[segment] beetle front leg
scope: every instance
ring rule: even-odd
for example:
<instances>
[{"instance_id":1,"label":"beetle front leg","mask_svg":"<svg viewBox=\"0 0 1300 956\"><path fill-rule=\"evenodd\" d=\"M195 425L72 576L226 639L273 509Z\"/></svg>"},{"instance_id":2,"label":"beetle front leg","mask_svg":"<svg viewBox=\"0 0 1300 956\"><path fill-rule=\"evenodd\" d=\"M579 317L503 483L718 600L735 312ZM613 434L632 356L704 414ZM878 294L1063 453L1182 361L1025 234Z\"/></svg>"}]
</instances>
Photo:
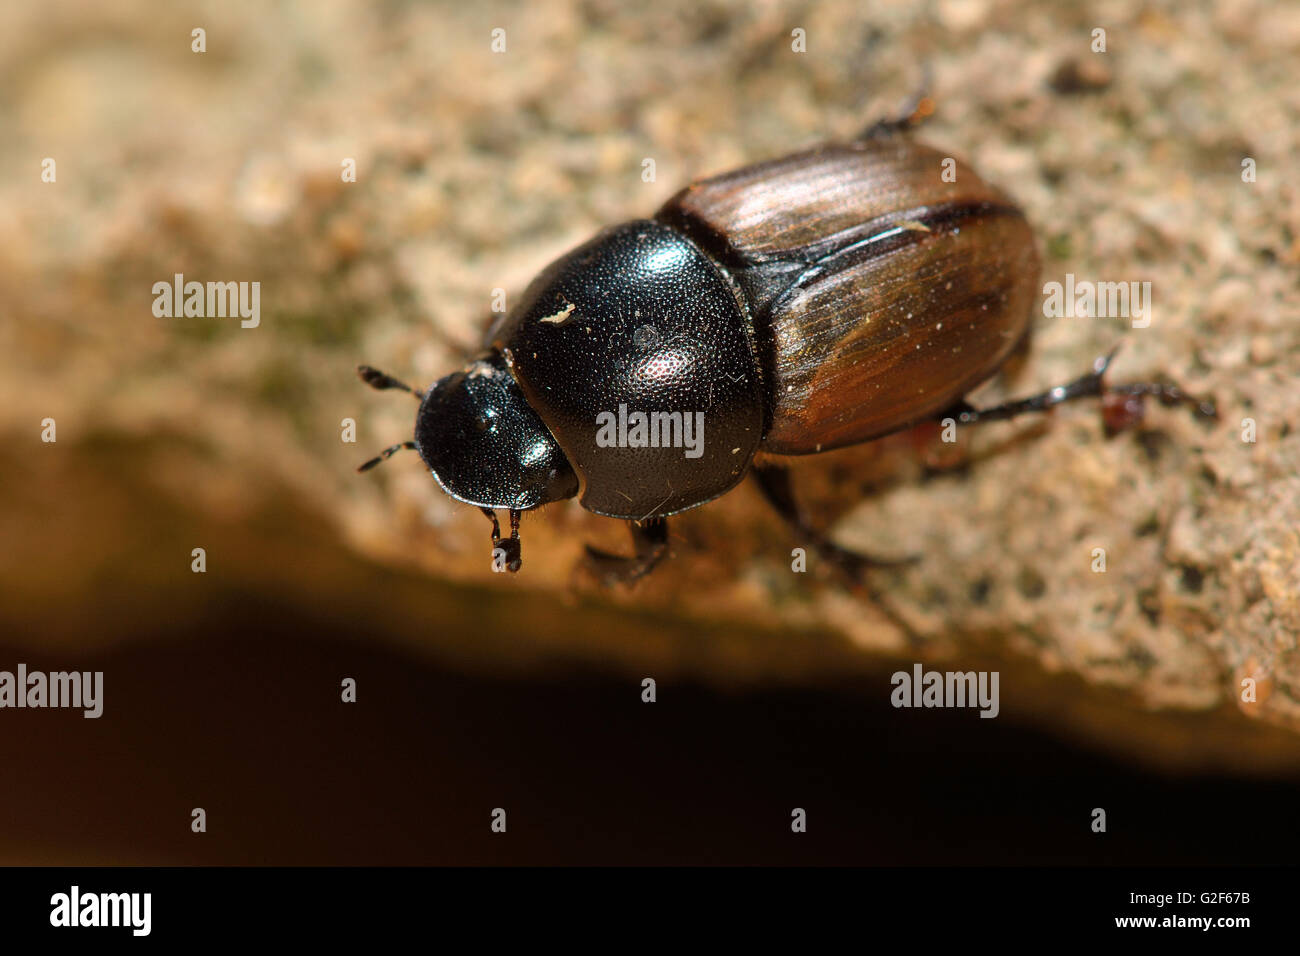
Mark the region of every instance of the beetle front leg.
<instances>
[{"instance_id":1,"label":"beetle front leg","mask_svg":"<svg viewBox=\"0 0 1300 956\"><path fill-rule=\"evenodd\" d=\"M495 570L516 573L520 570L522 564L519 528L521 513L518 509L508 509L512 535L507 539L502 538L500 525L494 511L486 506L479 509L492 521L493 566Z\"/></svg>"},{"instance_id":2,"label":"beetle front leg","mask_svg":"<svg viewBox=\"0 0 1300 956\"><path fill-rule=\"evenodd\" d=\"M1107 434L1115 434L1141 421L1145 410L1145 397L1152 396L1166 406L1181 404L1190 405L1198 416L1211 419L1217 418L1217 410L1213 402L1192 397L1174 383L1134 383L1109 386L1104 380L1110 364L1118 350L1117 346L1107 354L1097 359L1091 371L1069 383L1026 398L983 409L977 409L963 401L935 418L939 420L950 418L963 425L1014 418L1024 413L1045 411L1062 403L1086 397L1100 397L1102 401L1102 415Z\"/></svg>"},{"instance_id":3,"label":"beetle front leg","mask_svg":"<svg viewBox=\"0 0 1300 956\"><path fill-rule=\"evenodd\" d=\"M637 521L629 521L628 526L633 540L634 556L627 557L614 554L586 545L586 561L589 568L605 583L632 583L649 573L668 552L667 519L660 517Z\"/></svg>"}]
</instances>

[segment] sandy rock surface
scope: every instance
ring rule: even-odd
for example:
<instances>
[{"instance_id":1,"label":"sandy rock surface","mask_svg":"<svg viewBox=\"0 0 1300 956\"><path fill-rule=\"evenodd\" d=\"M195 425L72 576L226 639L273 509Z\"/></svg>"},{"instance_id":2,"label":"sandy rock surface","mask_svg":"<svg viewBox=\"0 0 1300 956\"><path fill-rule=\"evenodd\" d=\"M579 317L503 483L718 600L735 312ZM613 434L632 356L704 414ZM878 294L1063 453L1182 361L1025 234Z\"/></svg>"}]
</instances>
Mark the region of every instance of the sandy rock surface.
<instances>
[{"instance_id":1,"label":"sandy rock surface","mask_svg":"<svg viewBox=\"0 0 1300 956\"><path fill-rule=\"evenodd\" d=\"M259 532L280 545L241 554L243 581L306 601L341 601L374 585L357 567L385 566L405 577L391 595L415 623L407 639L451 648L464 659L563 655L636 667L652 661L726 680L808 680L882 660L988 660L1021 677L1003 685L1046 722L1170 762L1213 762L1246 770L1297 762L1300 721L1300 192L1293 174L1300 149L1300 7L1263 2L1064 5L956 0L929 5L653 3L367 4L46 3L0 8L0 405L4 615L34 642L76 630L56 624L97 581L150 582L161 599L186 604L159 554L190 549L181 514L229 534L291 502L295 519ZM516 297L542 265L605 225L648 214L689 179L852 133L905 100L930 65L937 113L916 136L962 158L1018 199L1041 238L1044 280L1151 282L1150 326L1122 317L1038 317L1032 350L974 396L983 405L1071 380L1118 342L1114 380L1170 379L1219 403L1217 424L1153 404L1142 427L1108 440L1094 403L970 432L953 448L926 429L799 464L802 494L841 542L878 554L922 554L922 562L874 578L917 641L819 567L791 573L792 535L747 486L672 523L673 558L632 592L607 592L573 579L583 541L625 549L624 529L567 503L524 518L524 572L509 581L490 574L486 520L442 495L412 455L359 478L356 464L410 434L413 402L363 388L352 369L364 361L423 385L456 368L489 314L495 288ZM152 287L179 272L189 280L260 281L260 321L154 316ZM421 605L419 581L452 583L443 600L493 602L496 637L481 641L436 625L441 609ZM107 617L96 635L128 640L129 625ZM44 418L57 421L57 445L39 441ZM1106 29L1106 53L1091 52L1095 27ZM340 440L346 418L358 423L355 445ZM206 53L191 51L194 28L206 30ZM42 182L43 159L56 160L56 182ZM490 50L496 27L506 29L505 53ZM792 30L806 31L806 53L792 51Z\"/></svg>"}]
</instances>

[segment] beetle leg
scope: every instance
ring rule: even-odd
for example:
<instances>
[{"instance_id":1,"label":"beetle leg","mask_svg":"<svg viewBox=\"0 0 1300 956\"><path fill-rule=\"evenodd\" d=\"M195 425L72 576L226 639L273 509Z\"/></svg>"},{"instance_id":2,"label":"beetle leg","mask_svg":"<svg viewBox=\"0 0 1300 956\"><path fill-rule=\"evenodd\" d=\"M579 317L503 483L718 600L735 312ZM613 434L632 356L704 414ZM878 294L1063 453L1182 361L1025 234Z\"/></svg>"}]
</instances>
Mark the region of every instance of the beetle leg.
<instances>
[{"instance_id":1,"label":"beetle leg","mask_svg":"<svg viewBox=\"0 0 1300 956\"><path fill-rule=\"evenodd\" d=\"M373 468L389 458L398 451L403 450L413 450L417 447L414 441L407 441L390 446L379 455L367 461L357 468L358 473L367 471Z\"/></svg>"},{"instance_id":2,"label":"beetle leg","mask_svg":"<svg viewBox=\"0 0 1300 956\"><path fill-rule=\"evenodd\" d=\"M864 129L855 139L864 140L887 136L913 128L926 120L934 111L934 101L929 95L933 79L931 66L927 63L923 68L923 76L919 87L897 116L881 118Z\"/></svg>"},{"instance_id":3,"label":"beetle leg","mask_svg":"<svg viewBox=\"0 0 1300 956\"><path fill-rule=\"evenodd\" d=\"M815 551L841 574L851 588L863 594L914 645L923 644L923 639L893 606L886 596L873 586L865 573L870 568L895 567L916 562L920 556L911 556L899 559L879 559L842 547L811 526L794 496L789 471L785 466L770 464L754 464L752 471L765 498L802 538L812 545Z\"/></svg>"},{"instance_id":4,"label":"beetle leg","mask_svg":"<svg viewBox=\"0 0 1300 956\"><path fill-rule=\"evenodd\" d=\"M503 562L505 570L511 573L518 572L521 566L521 543L519 535L519 527L521 512L515 509L509 509L509 514L511 529L511 535L509 539L502 539L499 522L494 511L486 506L479 509L492 521L492 537L494 561L499 548L503 553Z\"/></svg>"},{"instance_id":5,"label":"beetle leg","mask_svg":"<svg viewBox=\"0 0 1300 956\"><path fill-rule=\"evenodd\" d=\"M586 545L587 565L605 583L632 583L649 573L668 552L667 519L660 517L639 521L629 521L628 526L633 540L634 556L627 557L614 554Z\"/></svg>"},{"instance_id":6,"label":"beetle leg","mask_svg":"<svg viewBox=\"0 0 1300 956\"><path fill-rule=\"evenodd\" d=\"M896 567L911 564L920 559L917 555L900 558L877 558L842 547L811 525L794 496L789 469L783 466L770 464L754 464L752 471L765 498L780 515L825 559L855 580L860 579L864 571L873 567Z\"/></svg>"},{"instance_id":7,"label":"beetle leg","mask_svg":"<svg viewBox=\"0 0 1300 956\"><path fill-rule=\"evenodd\" d=\"M1104 387L1102 399L1103 421L1108 434L1115 434L1139 422L1144 415L1144 400L1149 394L1166 406L1185 404L1191 407L1196 415L1212 420L1218 417L1217 408L1212 401L1196 398L1186 393L1175 383L1130 383Z\"/></svg>"},{"instance_id":8,"label":"beetle leg","mask_svg":"<svg viewBox=\"0 0 1300 956\"><path fill-rule=\"evenodd\" d=\"M963 401L936 418L952 418L959 424L973 424L987 421L1006 420L1028 412L1046 411L1056 405L1083 397L1098 396L1103 399L1103 418L1108 433L1113 434L1138 422L1142 419L1144 398L1149 394L1165 405L1188 404L1200 417L1217 418L1217 410L1212 402L1191 397L1177 385L1170 383L1135 383L1110 386L1104 380L1110 364L1118 350L1117 346L1106 355L1095 360L1092 370L1071 382L1029 397L985 409L977 409Z\"/></svg>"}]
</instances>

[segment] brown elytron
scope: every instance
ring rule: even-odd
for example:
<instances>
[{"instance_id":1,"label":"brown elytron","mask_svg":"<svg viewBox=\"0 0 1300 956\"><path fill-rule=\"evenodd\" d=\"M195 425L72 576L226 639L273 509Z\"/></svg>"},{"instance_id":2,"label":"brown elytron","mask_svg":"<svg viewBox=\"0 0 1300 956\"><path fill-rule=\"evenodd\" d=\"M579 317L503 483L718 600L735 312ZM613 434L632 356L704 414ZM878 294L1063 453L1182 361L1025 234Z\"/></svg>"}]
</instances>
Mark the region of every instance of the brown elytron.
<instances>
[{"instance_id":1,"label":"brown elytron","mask_svg":"<svg viewBox=\"0 0 1300 956\"><path fill-rule=\"evenodd\" d=\"M809 454L869 440L942 413L997 370L1027 331L1040 267L1031 229L1014 203L960 162L949 164L956 181L944 182L945 154L898 136L828 146L696 182L669 200L656 217L684 231L728 270L743 294L769 399L763 451L787 455Z\"/></svg>"}]
</instances>

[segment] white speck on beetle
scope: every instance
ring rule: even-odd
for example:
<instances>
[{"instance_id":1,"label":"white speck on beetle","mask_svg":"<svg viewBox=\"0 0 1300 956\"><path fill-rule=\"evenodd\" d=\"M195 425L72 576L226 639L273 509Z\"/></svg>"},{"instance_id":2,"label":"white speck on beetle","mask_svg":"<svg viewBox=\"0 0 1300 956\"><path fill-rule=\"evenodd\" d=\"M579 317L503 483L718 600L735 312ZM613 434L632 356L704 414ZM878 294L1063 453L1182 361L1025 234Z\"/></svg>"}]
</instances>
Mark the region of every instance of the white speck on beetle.
<instances>
[{"instance_id":1,"label":"white speck on beetle","mask_svg":"<svg viewBox=\"0 0 1300 956\"><path fill-rule=\"evenodd\" d=\"M567 303L564 309L557 312L539 319L540 322L559 325L569 320L576 308L573 303L563 300Z\"/></svg>"}]
</instances>

